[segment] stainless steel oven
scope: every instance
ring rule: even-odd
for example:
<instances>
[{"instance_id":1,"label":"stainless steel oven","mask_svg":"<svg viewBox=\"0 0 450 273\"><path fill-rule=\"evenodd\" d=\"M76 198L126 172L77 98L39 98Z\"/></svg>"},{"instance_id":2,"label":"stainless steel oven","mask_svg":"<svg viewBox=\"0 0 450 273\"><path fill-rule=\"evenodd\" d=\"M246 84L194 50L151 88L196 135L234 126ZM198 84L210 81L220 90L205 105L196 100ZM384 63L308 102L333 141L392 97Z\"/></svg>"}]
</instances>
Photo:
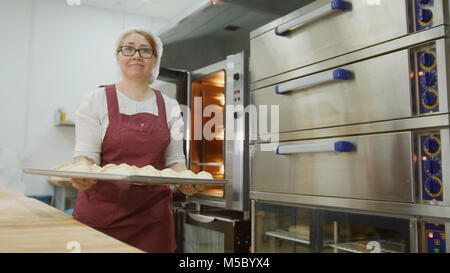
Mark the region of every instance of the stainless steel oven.
<instances>
[{"instance_id":1,"label":"stainless steel oven","mask_svg":"<svg viewBox=\"0 0 450 273\"><path fill-rule=\"evenodd\" d=\"M281 244L282 236L292 239L291 226L310 239L307 244L290 240L288 248L279 251L341 251L349 246L343 246L339 238L345 238L343 244L358 242L365 244L367 238L359 240L358 233L375 234L382 239L394 236L392 247L380 247L388 251L405 252L428 251L445 252L448 248L435 247L443 244L450 219L450 183L448 179L450 167L449 101L448 92L450 60L448 35L449 11L448 1L391 0L355 1L324 1L320 0L251 32L250 87L250 103L260 107L278 106L278 119L272 119L252 113L250 120L252 141L250 147L250 197L254 202L252 210L253 240L256 252L278 247L265 248L264 243ZM287 204L292 208L278 210L276 206L265 212L264 203ZM298 220L276 220L286 214ZM262 222L275 229L263 232ZM438 236L440 241L429 241ZM296 209L304 206L311 209ZM312 233L305 233L307 227Z\"/></svg>"},{"instance_id":2,"label":"stainless steel oven","mask_svg":"<svg viewBox=\"0 0 450 273\"><path fill-rule=\"evenodd\" d=\"M419 218L402 215L367 213L323 208L291 204L254 201L252 205L252 245L255 252L290 252L303 253L307 252L340 253L397 253L412 252L435 253L446 253L449 248L450 244L446 239L450 233L450 219L443 219Z\"/></svg>"},{"instance_id":3,"label":"stainless steel oven","mask_svg":"<svg viewBox=\"0 0 450 273\"><path fill-rule=\"evenodd\" d=\"M174 207L174 215L176 224L175 231L178 248L175 252L190 253L246 253L250 252L250 244L251 240L250 231L251 224L250 219L243 219L241 212L211 207L203 208L200 213L195 206L187 206L185 207Z\"/></svg>"},{"instance_id":4,"label":"stainless steel oven","mask_svg":"<svg viewBox=\"0 0 450 273\"><path fill-rule=\"evenodd\" d=\"M195 252L212 253L249 252L250 242L250 219L249 213L250 207L248 179L249 170L248 135L248 117L244 110L249 101L248 90L248 55L245 51L228 57L224 60L194 71L187 71L165 68L161 69L159 80L164 82L160 89L179 101L181 108L185 125L184 140L184 146L188 168L195 173L206 171L212 174L215 179L227 179L227 184L219 186L213 185L207 185L198 193L192 196L175 196L173 208L176 226L176 235L178 247L177 252L191 253Z\"/></svg>"},{"instance_id":5,"label":"stainless steel oven","mask_svg":"<svg viewBox=\"0 0 450 273\"><path fill-rule=\"evenodd\" d=\"M182 109L185 127L185 150L188 168L194 172L206 171L211 173L216 179L225 179L229 182L223 186L210 185L194 196L187 197L187 202L196 204L200 206L205 205L244 212L247 219L249 210L248 165L248 117L243 110L248 104L248 53L243 52L231 55L224 60L194 71L183 71L174 69L162 68L159 79L172 85L174 96L183 105Z\"/></svg>"},{"instance_id":6,"label":"stainless steel oven","mask_svg":"<svg viewBox=\"0 0 450 273\"><path fill-rule=\"evenodd\" d=\"M250 36L251 40L250 48L252 57L250 61L251 71L251 82L259 81L272 76L348 54L358 50L371 47L397 38L403 37L449 23L448 11L449 5L447 0L428 0L424 1L412 0L368 0L364 1L356 0L318 0L251 32Z\"/></svg>"}]
</instances>

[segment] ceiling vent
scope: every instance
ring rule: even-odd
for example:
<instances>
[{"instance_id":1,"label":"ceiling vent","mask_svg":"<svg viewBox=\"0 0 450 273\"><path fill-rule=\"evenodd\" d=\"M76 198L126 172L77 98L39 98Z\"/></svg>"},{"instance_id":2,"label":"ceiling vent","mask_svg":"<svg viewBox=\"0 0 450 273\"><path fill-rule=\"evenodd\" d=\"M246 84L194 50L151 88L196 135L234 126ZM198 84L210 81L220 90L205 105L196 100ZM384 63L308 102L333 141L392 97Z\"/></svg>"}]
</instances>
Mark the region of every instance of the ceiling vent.
<instances>
[{"instance_id":1,"label":"ceiling vent","mask_svg":"<svg viewBox=\"0 0 450 273\"><path fill-rule=\"evenodd\" d=\"M233 32L238 30L239 29L241 28L238 26L229 25L225 27L224 30L231 31Z\"/></svg>"}]
</instances>

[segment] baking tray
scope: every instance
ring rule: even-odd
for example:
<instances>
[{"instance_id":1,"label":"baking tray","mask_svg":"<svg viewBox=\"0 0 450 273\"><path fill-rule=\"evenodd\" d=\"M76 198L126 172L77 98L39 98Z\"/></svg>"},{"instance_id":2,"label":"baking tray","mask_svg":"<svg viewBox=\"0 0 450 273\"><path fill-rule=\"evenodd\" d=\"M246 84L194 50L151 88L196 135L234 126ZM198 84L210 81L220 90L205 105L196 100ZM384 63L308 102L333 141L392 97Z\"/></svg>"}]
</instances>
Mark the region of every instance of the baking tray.
<instances>
[{"instance_id":1,"label":"baking tray","mask_svg":"<svg viewBox=\"0 0 450 273\"><path fill-rule=\"evenodd\" d=\"M107 180L130 184L139 185L146 185L169 184L199 184L210 185L214 184L219 185L228 183L226 179L208 179L186 178L167 177L155 176L131 175L110 174L104 173L79 172L73 171L66 171L46 169L23 168L23 172L28 174L37 175L58 177L75 178L93 179L100 180Z\"/></svg>"}]
</instances>

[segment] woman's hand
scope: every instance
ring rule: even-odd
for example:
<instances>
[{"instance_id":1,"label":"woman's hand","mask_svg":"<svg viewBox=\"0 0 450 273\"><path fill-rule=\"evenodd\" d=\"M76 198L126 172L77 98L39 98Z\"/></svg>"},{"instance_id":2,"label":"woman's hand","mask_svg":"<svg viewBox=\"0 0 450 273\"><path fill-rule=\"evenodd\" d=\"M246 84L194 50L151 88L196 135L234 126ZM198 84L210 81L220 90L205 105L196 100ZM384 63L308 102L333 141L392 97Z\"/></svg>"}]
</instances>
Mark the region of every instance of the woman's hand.
<instances>
[{"instance_id":1,"label":"woman's hand","mask_svg":"<svg viewBox=\"0 0 450 273\"><path fill-rule=\"evenodd\" d=\"M198 189L196 185L192 184L176 184L175 187L181 192L186 195L190 195L189 196L197 193L198 191Z\"/></svg>"},{"instance_id":2,"label":"woman's hand","mask_svg":"<svg viewBox=\"0 0 450 273\"><path fill-rule=\"evenodd\" d=\"M93 185L97 184L97 180L91 179L87 179L73 178L69 181L71 182L73 187L79 190L87 190L93 186ZM80 162L81 161L85 162L89 166L94 164L96 162L90 158L83 156L79 156L75 158L74 159L74 163Z\"/></svg>"},{"instance_id":3,"label":"woman's hand","mask_svg":"<svg viewBox=\"0 0 450 273\"><path fill-rule=\"evenodd\" d=\"M73 187L79 190L83 190L81 191L87 190L93 186L93 185L97 184L97 180L91 179L85 179L73 178L69 181L71 182Z\"/></svg>"},{"instance_id":4,"label":"woman's hand","mask_svg":"<svg viewBox=\"0 0 450 273\"><path fill-rule=\"evenodd\" d=\"M187 184L176 184L175 187L181 192L186 195L193 195L203 190L204 186L203 185ZM178 172L181 172L187 170L187 168L185 164L181 163L176 163L168 167Z\"/></svg>"}]
</instances>

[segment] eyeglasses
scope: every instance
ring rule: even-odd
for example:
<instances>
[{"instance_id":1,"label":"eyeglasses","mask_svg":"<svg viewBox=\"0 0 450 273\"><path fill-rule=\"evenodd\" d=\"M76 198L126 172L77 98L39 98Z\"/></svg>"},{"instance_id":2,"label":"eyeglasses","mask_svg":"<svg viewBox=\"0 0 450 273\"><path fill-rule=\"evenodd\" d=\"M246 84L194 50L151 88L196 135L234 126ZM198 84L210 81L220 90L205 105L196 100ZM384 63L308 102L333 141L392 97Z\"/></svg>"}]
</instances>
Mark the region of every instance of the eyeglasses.
<instances>
[{"instance_id":1,"label":"eyeglasses","mask_svg":"<svg viewBox=\"0 0 450 273\"><path fill-rule=\"evenodd\" d=\"M120 48L120 52L125 56L134 56L137 50L137 53L138 51L140 57L147 59L151 59L154 54L155 53L153 49L149 48L145 48L137 49L133 47L129 46L121 46Z\"/></svg>"}]
</instances>

